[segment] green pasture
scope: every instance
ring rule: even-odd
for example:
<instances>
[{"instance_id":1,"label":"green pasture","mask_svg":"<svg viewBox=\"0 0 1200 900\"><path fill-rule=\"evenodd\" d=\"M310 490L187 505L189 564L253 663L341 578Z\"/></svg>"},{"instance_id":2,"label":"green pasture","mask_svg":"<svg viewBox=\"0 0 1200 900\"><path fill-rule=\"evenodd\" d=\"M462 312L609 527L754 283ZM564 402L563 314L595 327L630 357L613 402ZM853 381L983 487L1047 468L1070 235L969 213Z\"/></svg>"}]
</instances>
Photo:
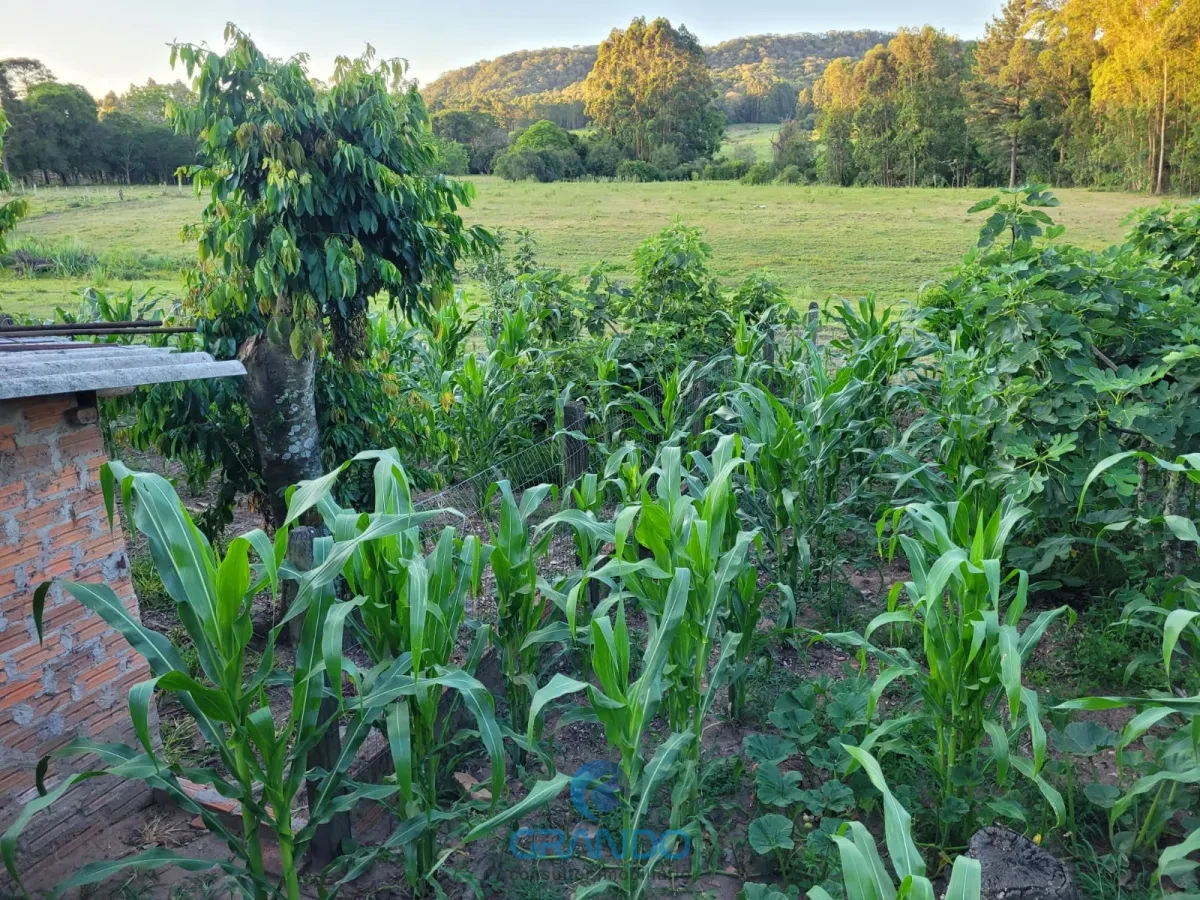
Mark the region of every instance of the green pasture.
<instances>
[{"instance_id":1,"label":"green pasture","mask_svg":"<svg viewBox=\"0 0 1200 900\"><path fill-rule=\"evenodd\" d=\"M572 271L603 259L628 272L634 247L676 217L703 227L713 250L713 271L729 283L756 269L770 269L797 303L871 292L890 303L913 297L923 282L936 278L972 245L981 220L965 211L990 190L839 188L819 186L745 186L734 182L610 183L509 183L493 177L475 177L477 196L466 219L510 232L527 227L536 233L542 262ZM17 277L11 270L0 275L0 310L50 316L55 306L75 307L78 292L90 284L117 290L158 286L173 291L181 286L177 267L193 257L193 249L181 242L181 227L199 219L202 203L189 188L164 187L44 189L29 195L30 214L17 230L12 247L29 246L49 255L57 248L96 256L97 264L66 277ZM1121 239L1127 213L1152 201L1145 195L1067 189L1056 192L1062 203L1053 216L1067 227L1066 239L1088 247L1100 247ZM731 128L729 140L757 141L769 149L769 125Z\"/></svg>"}]
</instances>

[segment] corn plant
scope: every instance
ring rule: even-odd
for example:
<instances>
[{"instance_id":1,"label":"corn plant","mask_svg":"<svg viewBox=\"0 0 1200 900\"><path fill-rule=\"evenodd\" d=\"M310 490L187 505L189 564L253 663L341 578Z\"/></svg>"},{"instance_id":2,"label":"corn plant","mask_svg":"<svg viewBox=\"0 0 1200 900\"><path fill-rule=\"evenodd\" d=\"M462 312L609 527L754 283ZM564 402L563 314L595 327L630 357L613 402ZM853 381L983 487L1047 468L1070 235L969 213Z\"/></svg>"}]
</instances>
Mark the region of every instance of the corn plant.
<instances>
[{"instance_id":1,"label":"corn plant","mask_svg":"<svg viewBox=\"0 0 1200 900\"><path fill-rule=\"evenodd\" d=\"M1193 809L1197 801L1195 785L1200 784L1200 696L1189 697L1183 692L1200 651L1200 588L1183 575L1171 580L1181 601L1171 608L1144 602L1126 610L1126 617L1161 635L1163 676L1167 690L1144 697L1087 697L1063 703L1057 708L1064 711L1133 708L1138 713L1125 725L1115 748L1120 788L1107 798L1109 837L1128 855L1154 849L1179 809ZM1139 450L1112 455L1096 465L1085 480L1079 502L1080 512L1092 482L1123 461L1136 459L1200 483L1200 455L1188 454L1171 463ZM1200 543L1194 520L1173 513L1170 494L1160 515L1118 521L1105 527L1105 532L1119 532L1132 525L1157 532L1159 540L1168 533L1181 546ZM1184 858L1200 841L1195 832L1180 844L1163 851L1154 879L1158 882L1170 861ZM1146 749L1133 753L1129 747L1140 740ZM1165 737L1154 737L1154 729L1166 729ZM1123 824L1129 829L1118 835L1116 829ZM1172 665L1180 658L1186 665ZM1125 775L1132 769L1132 780Z\"/></svg>"},{"instance_id":2,"label":"corn plant","mask_svg":"<svg viewBox=\"0 0 1200 900\"><path fill-rule=\"evenodd\" d=\"M490 505L491 498L498 492L500 509L498 523L488 522L490 542L489 559L495 579L497 606L496 644L505 681L509 727L517 736L525 732L529 706L536 687L534 668L537 661L538 644L530 639L546 622L554 607L551 599L539 589L538 561L547 554L553 534L550 528L535 534L531 519L552 489L547 484L527 489L518 504L509 481L501 481L488 492L484 508Z\"/></svg>"},{"instance_id":3,"label":"corn plant","mask_svg":"<svg viewBox=\"0 0 1200 900\"><path fill-rule=\"evenodd\" d=\"M609 403L605 409L605 419L612 427L611 432L614 438L631 440L647 453L654 453L660 444L684 440L701 430L710 397L701 395L712 364L701 367L695 361L682 366L677 364L647 387L640 378L636 389L630 388ZM621 419L623 424L615 428Z\"/></svg>"},{"instance_id":4,"label":"corn plant","mask_svg":"<svg viewBox=\"0 0 1200 900\"><path fill-rule=\"evenodd\" d=\"M1020 569L1001 574L1006 540L1029 511L1009 503L973 518L966 504L950 503L943 509L927 504L912 504L892 512L891 552L902 545L913 580L895 585L889 595L888 611L874 618L862 636L848 633L825 635L831 641L857 647L864 667L868 654L878 659L883 667L869 694L868 722L883 691L896 679L904 679L921 696L919 739L903 744L934 776L942 828L941 843L947 846L952 825L961 837L971 835L984 772L994 764L998 780L1004 785L1012 768L1034 783L1053 809L1060 826L1066 816L1062 796L1040 775L1046 760L1047 742L1036 693L1022 684L1021 669L1051 624L1069 610L1065 606L1042 612L1022 633L1018 627L1028 603L1028 574ZM874 634L897 628L915 628L923 646L925 662L921 665L905 649L883 650L870 641ZM1033 758L1016 755L1014 747L1028 739ZM998 709L1007 706L1009 723L1006 729ZM915 535L899 530L901 521L911 524Z\"/></svg>"},{"instance_id":5,"label":"corn plant","mask_svg":"<svg viewBox=\"0 0 1200 900\"><path fill-rule=\"evenodd\" d=\"M473 676L490 634L488 626L477 626L470 651L460 668L453 663L468 594L477 592L487 553L477 537L458 538L453 527L444 528L424 555L419 525L446 510L414 511L408 478L394 450L360 454L359 459L374 459L375 509L369 515L339 507L330 494L345 465L316 482L302 483L291 494L289 522L316 506L330 531L329 553L338 556L350 599L331 606L322 641L323 658L335 693L341 698L343 672L351 679L356 697L368 697L391 678L391 691L399 690L391 674L401 664L405 691L384 706L375 725L386 733L392 755L397 786L396 811L399 820L426 824L404 847L408 880L419 894L436 863L439 826L456 813L442 807L447 754L457 752L451 729L457 704L463 702L474 718L492 765L492 797L498 800L504 787L505 764L491 696ZM342 661L342 639L347 625L375 666L362 674Z\"/></svg>"},{"instance_id":6,"label":"corn plant","mask_svg":"<svg viewBox=\"0 0 1200 900\"><path fill-rule=\"evenodd\" d=\"M689 456L694 468L684 471L681 447L664 444L648 477L636 479L642 484L640 501L619 509L614 523L614 561L599 570L598 576L620 573L624 590L636 597L652 623L661 619L672 583L661 575L682 567L690 572L686 614L669 647L670 672L665 678L667 718L672 731L701 734L714 686L724 686L741 645L743 635L728 631L721 640L721 651L716 666L708 672L709 658L718 641L720 625L729 612L734 585L749 566L747 558L756 533L740 530L736 512L738 499L733 489L733 476L745 463L738 454L741 444L737 435L721 436L710 458L697 451ZM682 791L688 799L682 806L685 818L694 813L699 793L699 741L686 749ZM644 554L654 567L642 569L634 565ZM652 478L654 494L647 487Z\"/></svg>"},{"instance_id":7,"label":"corn plant","mask_svg":"<svg viewBox=\"0 0 1200 900\"><path fill-rule=\"evenodd\" d=\"M847 746L846 750L865 771L873 785L882 794L886 845L895 878L889 875L878 852L874 838L862 823L854 821L845 823L833 838L840 855L847 900L894 900L899 896L932 900L936 896L933 885L925 875L926 865L912 837L911 816L890 791L879 764L871 754L856 747ZM960 855L954 862L944 896L958 900L979 900L981 893L981 869L979 861ZM812 900L833 900L821 886L813 886L806 895Z\"/></svg>"},{"instance_id":8,"label":"corn plant","mask_svg":"<svg viewBox=\"0 0 1200 900\"><path fill-rule=\"evenodd\" d=\"M131 616L122 600L107 585L58 582L59 588L106 620L147 662L153 677L131 688L128 707L140 748L76 739L52 755L57 759L96 754L101 764L68 777L48 793L43 783L50 757L38 766L39 797L27 804L2 841L6 867L16 879L15 850L20 833L33 815L57 801L80 781L105 774L141 780L165 792L184 809L202 818L207 828L226 842L237 862L188 859L163 850L150 850L117 861L88 865L58 889L97 882L125 868L144 869L178 864L190 869L218 867L234 880L245 897L299 899L297 868L318 824L360 799L380 799L373 789L346 781L345 773L359 744L352 736L369 728L369 714L351 713L344 756L327 772L312 774L307 765L308 752L337 719L320 715L324 686L321 645L324 622L334 601L331 588L339 568L336 560L317 557L314 569L304 576L289 618L303 621L291 676L276 673L274 647L284 620L269 633L260 663L250 672L247 647L252 635L251 602L261 589L276 595L288 538L287 524L277 532L274 543L258 529L234 539L220 556L197 528L167 481L156 474L132 473L115 461L102 467L101 479L111 524L117 492L134 527L146 537L156 569L175 605L200 667L193 677L178 648ZM175 695L221 763L219 768L186 770L187 778L210 785L241 806L242 830L228 828L217 815L195 803L178 783L183 771L161 759L150 734L150 710L155 692ZM291 684L291 704L281 725L274 721L266 692L267 683L285 679ZM311 776L317 783L316 801L310 807L308 825L293 829L293 801ZM283 876L278 880L266 874L262 847L267 836L278 845ZM34 593L34 616L40 633L48 582Z\"/></svg>"},{"instance_id":9,"label":"corn plant","mask_svg":"<svg viewBox=\"0 0 1200 900\"><path fill-rule=\"evenodd\" d=\"M677 568L670 577L662 610L650 631L637 680L630 681L630 644L623 599L618 601L615 621L607 615L592 618L592 670L597 684L583 682L559 673L535 693L530 712L527 739L532 745L539 716L547 705L571 694L586 692L591 709L568 712L572 719L591 718L602 723L607 740L620 754L620 770L631 793L622 796L623 847L620 883L604 878L575 895L577 900L601 894L614 887L633 900L646 896L654 867L662 858L663 845L646 861L639 881L634 864L633 841L658 790L668 782L680 753L697 742L694 731L672 731L648 761L643 750L644 737L659 708L666 687L664 681L673 642L687 614L692 574L685 568ZM710 685L707 702L710 706L716 689Z\"/></svg>"}]
</instances>

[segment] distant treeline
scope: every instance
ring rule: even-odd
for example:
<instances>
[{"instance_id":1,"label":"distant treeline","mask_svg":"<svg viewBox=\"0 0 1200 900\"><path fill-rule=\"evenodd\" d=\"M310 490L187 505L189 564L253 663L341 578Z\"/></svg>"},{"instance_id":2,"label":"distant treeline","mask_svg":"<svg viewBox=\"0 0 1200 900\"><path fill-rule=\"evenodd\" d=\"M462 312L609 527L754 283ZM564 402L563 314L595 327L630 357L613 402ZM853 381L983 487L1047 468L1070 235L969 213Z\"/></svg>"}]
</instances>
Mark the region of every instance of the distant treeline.
<instances>
[{"instance_id":1,"label":"distant treeline","mask_svg":"<svg viewBox=\"0 0 1200 900\"><path fill-rule=\"evenodd\" d=\"M191 91L180 82L162 86L151 80L144 86L131 86L123 95L111 92L98 102L81 86L56 82L53 73L36 59L19 58L0 60L0 100L10 124L4 145L3 162L13 177L26 182L91 183L150 183L174 180L176 168L195 162L195 142L189 137L176 135L163 114L167 104L192 102Z\"/></svg>"},{"instance_id":2,"label":"distant treeline","mask_svg":"<svg viewBox=\"0 0 1200 900\"><path fill-rule=\"evenodd\" d=\"M822 148L818 160L822 180L838 184L907 185L1015 184L1026 181L1116 189L1197 192L1200 183L1200 4L1157 0L1008 0L979 43L964 44L930 28L903 32L858 60L835 60L809 92L802 92L796 115L802 126L812 128Z\"/></svg>"},{"instance_id":3,"label":"distant treeline","mask_svg":"<svg viewBox=\"0 0 1200 900\"><path fill-rule=\"evenodd\" d=\"M569 129L582 127L589 121L584 109L583 83L596 62L599 46L591 46L519 51L449 72L423 87L422 93L433 112L445 109L490 112L505 128L516 129L544 119ZM811 86L832 60L841 57L858 58L880 42L886 42L893 34L879 31L837 31L820 34L754 35L703 48L720 105L728 123L778 123L792 116L800 90Z\"/></svg>"},{"instance_id":4,"label":"distant treeline","mask_svg":"<svg viewBox=\"0 0 1200 900\"><path fill-rule=\"evenodd\" d=\"M487 172L507 145L499 136L509 130L517 141L530 124L544 119L566 129L600 125L591 136L573 141L577 162L560 155L557 164L497 167L500 173L542 179L614 173L623 160L629 161L618 177L742 177L758 183L780 176L789 181L816 179L836 185L989 185L1036 181L1114 189L1197 192L1200 179L1200 3L1171 0L1007 0L980 42L964 42L927 26L897 33L851 32L742 38L700 51L709 75L707 107L724 114L724 122L791 122L772 160L720 160L701 147L712 133L711 121L700 126L705 140L680 141L680 132L651 146L634 146L613 125L620 117L599 122L595 72L600 50L592 47L519 52L446 74L423 90L437 121L466 110L477 117L471 138L471 171ZM694 77L681 106L693 111L697 91ZM640 110L641 100L625 103L625 111ZM639 67L628 65L624 75L635 79Z\"/></svg>"}]
</instances>

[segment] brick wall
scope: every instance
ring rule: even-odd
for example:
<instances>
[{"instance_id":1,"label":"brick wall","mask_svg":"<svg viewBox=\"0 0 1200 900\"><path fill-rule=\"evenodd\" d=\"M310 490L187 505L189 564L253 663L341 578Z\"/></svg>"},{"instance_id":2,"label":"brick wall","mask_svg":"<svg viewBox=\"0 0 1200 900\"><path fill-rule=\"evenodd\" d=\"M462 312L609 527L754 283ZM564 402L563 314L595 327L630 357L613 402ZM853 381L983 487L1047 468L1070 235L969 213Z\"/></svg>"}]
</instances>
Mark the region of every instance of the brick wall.
<instances>
[{"instance_id":1,"label":"brick wall","mask_svg":"<svg viewBox=\"0 0 1200 900\"><path fill-rule=\"evenodd\" d=\"M7 827L22 804L35 795L33 771L39 758L77 736L136 744L128 719L127 690L150 675L146 663L104 621L54 586L46 597L43 644L38 642L32 615L32 595L39 583L55 578L106 583L138 614L122 531L109 528L97 472L106 459L92 394L69 394L0 402L0 831ZM142 785L105 777L86 781L32 821L22 845L25 851L66 850L87 826L117 820L123 812L149 802L150 794ZM52 780L87 763L55 761L50 768Z\"/></svg>"}]
</instances>

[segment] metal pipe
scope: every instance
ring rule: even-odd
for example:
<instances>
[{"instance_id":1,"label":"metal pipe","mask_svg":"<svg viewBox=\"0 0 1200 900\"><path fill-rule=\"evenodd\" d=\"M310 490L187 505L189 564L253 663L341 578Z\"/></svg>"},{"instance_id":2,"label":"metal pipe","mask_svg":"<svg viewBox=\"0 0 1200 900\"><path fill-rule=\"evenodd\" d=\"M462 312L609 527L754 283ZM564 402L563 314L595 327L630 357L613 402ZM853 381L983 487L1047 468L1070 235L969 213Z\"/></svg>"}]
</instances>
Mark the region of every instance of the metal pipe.
<instances>
[{"instance_id":1,"label":"metal pipe","mask_svg":"<svg viewBox=\"0 0 1200 900\"><path fill-rule=\"evenodd\" d=\"M79 323L57 323L33 325L0 325L0 334L27 334L50 333L61 331L68 333L80 333L86 329L111 329L115 331L130 329L153 327L159 327L163 325L162 320L138 320L134 321Z\"/></svg>"}]
</instances>

